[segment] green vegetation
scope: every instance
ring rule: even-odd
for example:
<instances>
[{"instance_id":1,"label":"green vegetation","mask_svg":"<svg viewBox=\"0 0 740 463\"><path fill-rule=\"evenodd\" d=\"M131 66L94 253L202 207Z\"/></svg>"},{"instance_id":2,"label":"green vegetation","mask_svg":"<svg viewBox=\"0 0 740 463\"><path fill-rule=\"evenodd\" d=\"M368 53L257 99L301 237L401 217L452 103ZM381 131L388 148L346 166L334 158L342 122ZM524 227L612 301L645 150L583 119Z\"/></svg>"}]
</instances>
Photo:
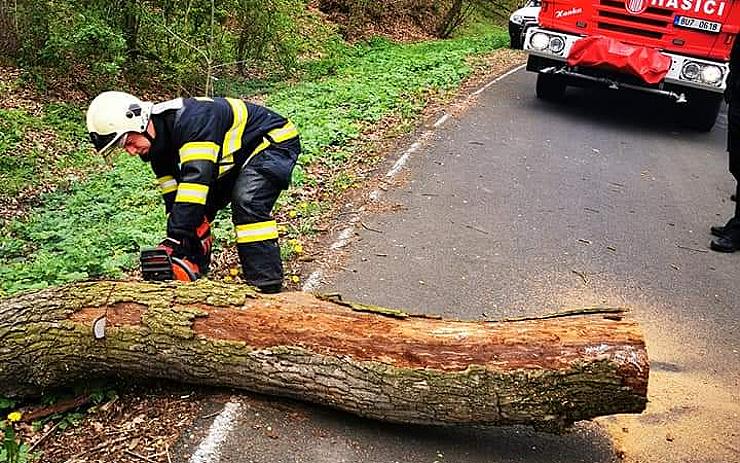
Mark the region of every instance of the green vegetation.
<instances>
[{"instance_id":1,"label":"green vegetation","mask_svg":"<svg viewBox=\"0 0 740 463\"><path fill-rule=\"evenodd\" d=\"M304 152L294 176L294 188L279 201L279 209L292 225L284 234L287 242L308 233L324 208L319 203L303 200L304 189L344 189L352 185L351 175L343 169L363 150L361 135L364 129L386 117L410 119L419 113L429 96L455 88L471 71L469 56L489 52L508 43L503 31L493 31L484 36L402 45L379 39L345 49L344 55L330 57L331 65L318 60L305 67L306 79L299 82L273 83L268 90L266 104L291 118L300 128ZM122 155L112 169L95 173L86 180L44 196L42 206L24 219L5 224L0 242L0 285L4 294L76 280L104 276L115 277L136 265L140 245L155 245L164 233L165 216L149 167L136 159ZM72 148L56 161L56 165L80 162L97 162L87 152L82 112L51 105L41 118L17 112L8 124L17 124L0 146L0 159L8 159L24 127L42 127L46 124ZM215 223L217 240L227 242L231 232L228 215ZM297 241L291 241L283 253L287 259L295 254ZM231 82L230 87L238 92L238 84ZM34 167L20 167L12 171Z\"/></svg>"},{"instance_id":2,"label":"green vegetation","mask_svg":"<svg viewBox=\"0 0 740 463\"><path fill-rule=\"evenodd\" d=\"M42 461L42 453L22 441L21 437L28 436L29 428L19 429L20 420L24 418L23 414L18 410L19 405L16 401L0 396L0 434L2 438L0 445L0 463L27 463ZM116 391L106 387L83 392L89 397L85 404L70 410L57 412L33 421L30 428L34 433L41 431L45 425L51 425L53 430L63 431L68 428L79 426L86 415L97 413L100 407L117 399L118 395ZM55 392L43 395L38 401L45 406L51 406L68 397L58 396ZM80 397L79 393L76 397Z\"/></svg>"},{"instance_id":3,"label":"green vegetation","mask_svg":"<svg viewBox=\"0 0 740 463\"><path fill-rule=\"evenodd\" d=\"M13 7L0 8L0 58L9 59L20 65L40 88L56 88L62 83L91 95L110 87L138 89L149 87L175 92L210 94L212 80L240 76L247 79L288 77L304 61L332 55L337 44L346 39L364 38L366 28L412 24L432 37L447 38L483 15L498 15L514 6L515 1L465 0L348 0L311 2L311 9L306 0L151 0L143 2L128 0L49 1L15 0ZM325 20L325 16L342 18L343 23L336 25Z\"/></svg>"},{"instance_id":4,"label":"green vegetation","mask_svg":"<svg viewBox=\"0 0 740 463\"><path fill-rule=\"evenodd\" d=\"M0 442L0 463L25 463L38 460L38 455L32 455L28 445L21 442L16 431L16 424L21 418L21 414L16 411L12 411L16 404L15 402L4 397L0 396L0 435L2 435L2 442Z\"/></svg>"},{"instance_id":5,"label":"green vegetation","mask_svg":"<svg viewBox=\"0 0 740 463\"><path fill-rule=\"evenodd\" d=\"M80 108L67 104L54 103L45 106L41 115L34 115L20 109L0 109L0 177L0 195L15 196L25 188L38 188L41 184L50 182L56 184L72 181L74 177L65 179L61 173L70 168L79 169L94 166L100 162L90 157L84 124L80 124L82 112Z\"/></svg>"}]
</instances>

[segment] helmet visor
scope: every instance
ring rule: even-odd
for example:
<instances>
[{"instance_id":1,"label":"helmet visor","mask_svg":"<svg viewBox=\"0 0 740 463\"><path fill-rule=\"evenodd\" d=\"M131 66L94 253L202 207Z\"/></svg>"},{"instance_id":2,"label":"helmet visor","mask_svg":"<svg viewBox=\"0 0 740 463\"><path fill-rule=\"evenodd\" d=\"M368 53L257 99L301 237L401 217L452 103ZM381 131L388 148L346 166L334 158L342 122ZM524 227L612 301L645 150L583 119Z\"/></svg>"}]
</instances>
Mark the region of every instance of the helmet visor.
<instances>
[{"instance_id":1,"label":"helmet visor","mask_svg":"<svg viewBox=\"0 0 740 463\"><path fill-rule=\"evenodd\" d=\"M119 138L122 138L122 134L117 133L113 133L102 135L95 132L90 132L90 138L93 144L95 150L100 154L105 154L115 146Z\"/></svg>"}]
</instances>

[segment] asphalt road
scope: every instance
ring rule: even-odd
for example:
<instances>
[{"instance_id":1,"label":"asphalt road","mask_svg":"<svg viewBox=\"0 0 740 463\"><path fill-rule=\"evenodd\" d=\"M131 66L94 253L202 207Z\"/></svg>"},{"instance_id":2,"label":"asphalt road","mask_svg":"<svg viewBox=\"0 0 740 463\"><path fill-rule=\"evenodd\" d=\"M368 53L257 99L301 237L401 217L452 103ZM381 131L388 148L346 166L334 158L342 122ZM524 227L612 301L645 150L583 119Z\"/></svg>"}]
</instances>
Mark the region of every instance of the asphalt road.
<instances>
[{"instance_id":1,"label":"asphalt road","mask_svg":"<svg viewBox=\"0 0 740 463\"><path fill-rule=\"evenodd\" d=\"M301 403L246 395L236 398L235 426L220 449L221 462L287 463L382 462L392 463L501 462L732 462L740 461L740 257L708 252L709 226L729 219L732 182L726 171L726 116L709 135L683 130L674 120L671 107L658 99L592 90L572 90L563 104L547 104L534 98L534 76L522 70L489 87L468 111L448 121L412 156L403 180L384 194L383 202L400 206L388 212L365 216L343 266L320 290L341 292L347 299L450 317L475 319L533 315L582 306L617 306L630 308L644 328L652 365L648 410L640 416L615 416L579 424L565 435L549 435L518 427L483 430L454 430L381 424ZM205 422L181 448L185 456L210 423Z\"/></svg>"}]
</instances>

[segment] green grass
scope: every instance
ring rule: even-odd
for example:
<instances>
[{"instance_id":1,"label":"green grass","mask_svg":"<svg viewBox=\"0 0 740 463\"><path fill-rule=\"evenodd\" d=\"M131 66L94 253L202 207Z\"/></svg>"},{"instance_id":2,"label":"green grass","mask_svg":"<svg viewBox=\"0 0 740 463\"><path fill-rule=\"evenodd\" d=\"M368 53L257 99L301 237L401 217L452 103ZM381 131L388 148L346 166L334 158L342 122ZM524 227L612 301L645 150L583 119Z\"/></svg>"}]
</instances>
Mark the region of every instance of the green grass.
<instances>
[{"instance_id":1,"label":"green grass","mask_svg":"<svg viewBox=\"0 0 740 463\"><path fill-rule=\"evenodd\" d=\"M134 265L139 243L155 245L162 232L157 232L165 218L149 167L136 159L123 156L114 169L92 177L86 182L74 185L67 191L61 191L47 195L44 199L44 206L26 220L13 222L7 226L0 241L0 279L3 291L9 293L24 289L36 289L50 285L99 276L119 276L122 268L130 268Z\"/></svg>"},{"instance_id":2,"label":"green grass","mask_svg":"<svg viewBox=\"0 0 740 463\"><path fill-rule=\"evenodd\" d=\"M505 31L498 29L480 36L407 45L401 45L378 39L344 50L330 58L304 65L302 78L298 82L261 84L259 88L266 92L266 104L292 119L299 126L304 150L294 176L293 194L283 196L279 202L280 210L292 212L298 225L289 236L310 232L305 228L325 209L322 205L299 200L301 188L318 185L341 190L351 186L352 178L346 173L333 178L323 178L308 174L308 165L316 164L327 167L317 172L337 172L363 150L362 130L386 117L410 119L418 115L430 95L453 90L472 72L468 60L472 56L489 52L509 43ZM114 277L136 265L139 247L157 243L165 229L164 213L148 165L123 155L113 169L90 176L88 180L44 197L43 206L26 219L7 223L0 238L0 293L11 294L18 291L100 276ZM16 146L23 127L47 124L54 127L63 139L71 139L75 148L85 141L84 125L76 114L59 107L49 109L43 118L37 119L21 114L15 115L0 157ZM231 231L227 218L216 223L216 236L227 239ZM240 90L237 83L228 83L234 94L254 92L255 85ZM86 161L72 149L66 162L73 164ZM28 168L18 163L13 172L20 172Z\"/></svg>"},{"instance_id":3,"label":"green grass","mask_svg":"<svg viewBox=\"0 0 740 463\"><path fill-rule=\"evenodd\" d=\"M33 189L44 183L60 184L67 183L73 179L66 179L58 175L59 170L68 168L81 169L99 164L100 160L94 158L87 143L87 136L81 110L71 105L55 103L47 105L41 115L31 114L21 109L0 109L0 196L15 196L23 190Z\"/></svg>"}]
</instances>

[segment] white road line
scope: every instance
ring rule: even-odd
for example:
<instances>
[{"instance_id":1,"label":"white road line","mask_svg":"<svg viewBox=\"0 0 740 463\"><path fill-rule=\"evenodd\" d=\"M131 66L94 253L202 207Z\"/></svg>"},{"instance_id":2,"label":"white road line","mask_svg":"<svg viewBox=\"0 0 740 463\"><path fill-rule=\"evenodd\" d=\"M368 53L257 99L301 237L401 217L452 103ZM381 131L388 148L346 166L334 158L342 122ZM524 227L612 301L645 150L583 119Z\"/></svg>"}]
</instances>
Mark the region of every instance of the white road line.
<instances>
[{"instance_id":1,"label":"white road line","mask_svg":"<svg viewBox=\"0 0 740 463\"><path fill-rule=\"evenodd\" d=\"M188 463L217 463L220 459L221 446L235 426L241 404L232 401L227 403L211 425L208 434L196 450ZM385 176L385 179L391 179L401 171L415 151L419 149L422 145L435 131L427 130L421 134L417 141L407 149ZM347 245L355 232L356 226L360 219L359 214L350 219L347 227L340 232L337 240L330 247L331 251L335 251ZM321 285L326 269L325 264L318 269L311 273L302 286L302 290L308 292L316 290ZM472 94L468 98L475 97L497 82L523 68L522 65L494 79ZM436 121L433 127L436 129L444 125L451 117L446 113ZM369 197L373 201L379 200L383 193L379 188L370 193Z\"/></svg>"},{"instance_id":2,"label":"white road line","mask_svg":"<svg viewBox=\"0 0 740 463\"><path fill-rule=\"evenodd\" d=\"M221 446L234 427L241 404L236 402L231 401L225 404L224 408L214 420L210 427L207 435L190 459L188 463L211 463L219 461L220 457Z\"/></svg>"},{"instance_id":3,"label":"white road line","mask_svg":"<svg viewBox=\"0 0 740 463\"><path fill-rule=\"evenodd\" d=\"M417 140L407 149L403 153L386 174L384 178L385 181L392 180L405 166L413 153L414 153L422 146L425 141L433 135L434 130L427 130L421 134ZM355 232L357 223L359 222L359 216L355 216L348 222L348 226L341 231L336 241L330 245L330 250L335 251L348 245ZM325 273L327 269L325 264L310 274L302 286L302 291L307 292L315 291L322 284ZM525 65L521 65L492 80L476 91L471 94L468 99L475 97L479 95L491 86L503 79L525 67ZM382 189L376 189L369 193L369 197L370 201L376 202L380 200L383 194ZM444 114L433 124L433 128L437 129L444 125L451 117L449 114Z\"/></svg>"},{"instance_id":4,"label":"white road line","mask_svg":"<svg viewBox=\"0 0 740 463\"><path fill-rule=\"evenodd\" d=\"M471 94L471 98L477 96L486 90L491 86L503 79L516 72L526 67L526 64L523 64L494 79L475 92Z\"/></svg>"},{"instance_id":5,"label":"white road line","mask_svg":"<svg viewBox=\"0 0 740 463\"><path fill-rule=\"evenodd\" d=\"M391 179L397 175L400 171L406 164L411 155L418 150L421 146L421 141L416 141L410 146L396 162L392 168L386 173L385 178ZM424 139L427 131L420 136L420 140Z\"/></svg>"},{"instance_id":6,"label":"white road line","mask_svg":"<svg viewBox=\"0 0 740 463\"><path fill-rule=\"evenodd\" d=\"M446 114L441 117L441 118L437 120L433 126L435 128L437 128L443 125L450 117L450 115L448 114Z\"/></svg>"}]
</instances>

